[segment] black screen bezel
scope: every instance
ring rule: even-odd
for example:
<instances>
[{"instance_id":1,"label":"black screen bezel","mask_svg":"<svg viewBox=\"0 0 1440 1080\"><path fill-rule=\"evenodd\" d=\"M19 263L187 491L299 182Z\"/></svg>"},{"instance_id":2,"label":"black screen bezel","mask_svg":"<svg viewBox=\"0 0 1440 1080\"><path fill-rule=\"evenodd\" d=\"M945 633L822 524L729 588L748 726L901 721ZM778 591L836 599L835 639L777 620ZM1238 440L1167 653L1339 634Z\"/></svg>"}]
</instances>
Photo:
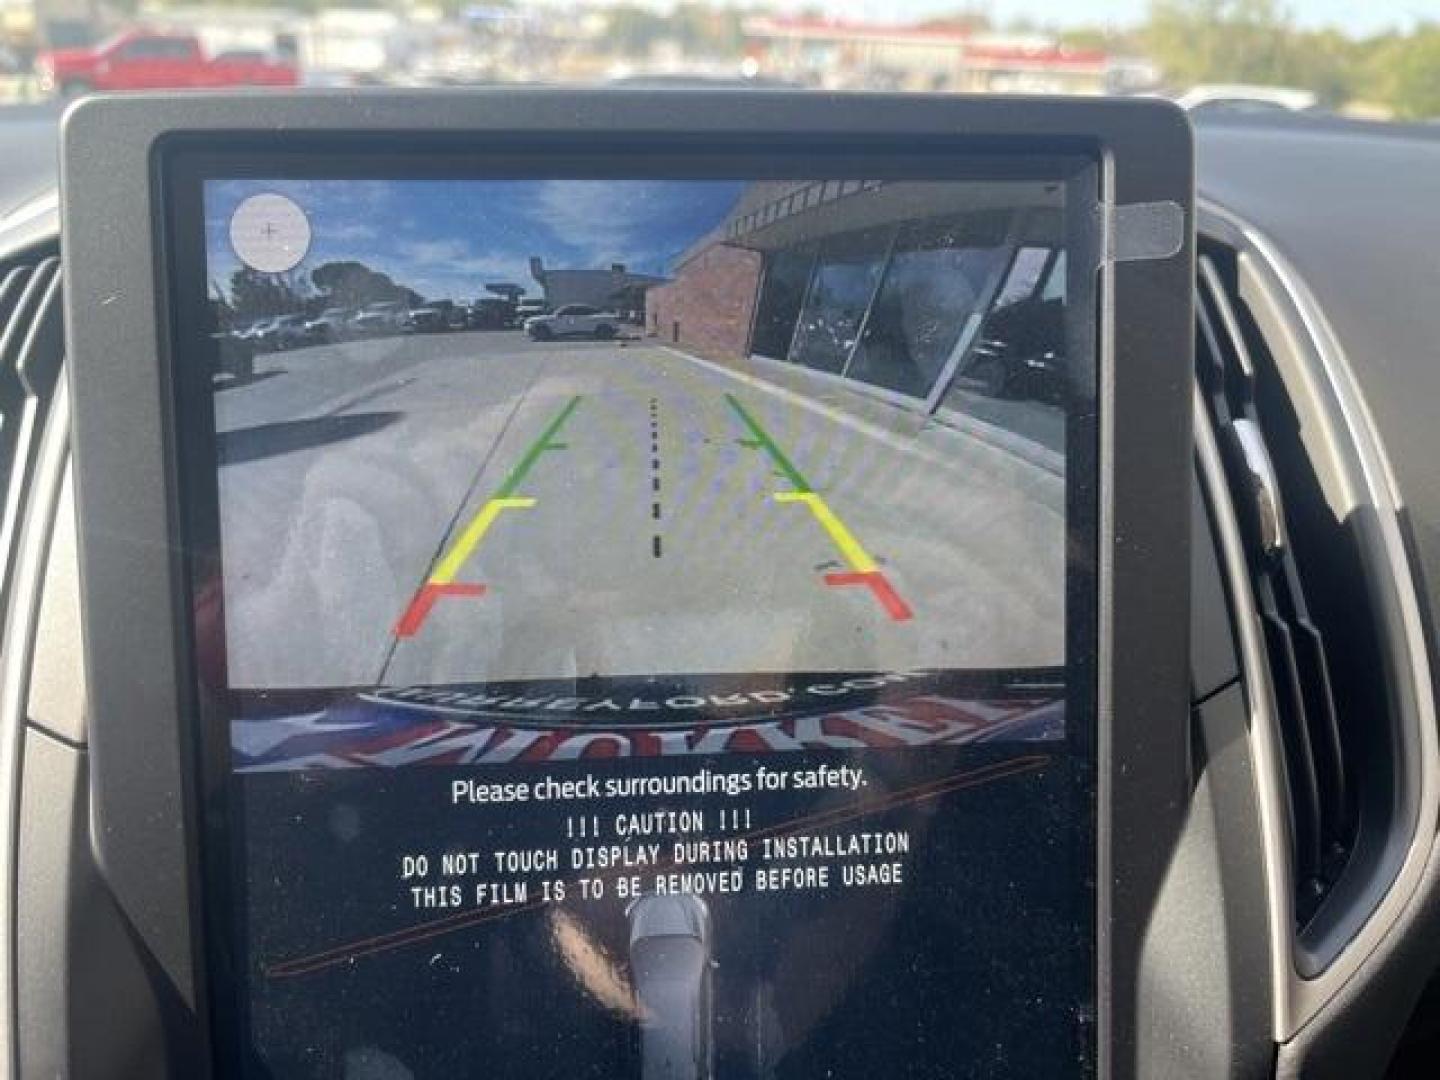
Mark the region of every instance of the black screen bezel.
<instances>
[{"instance_id":1,"label":"black screen bezel","mask_svg":"<svg viewBox=\"0 0 1440 1080\"><path fill-rule=\"evenodd\" d=\"M1102 240L1110 245L1109 210L1128 203L1164 201L1179 206L1187 226L1176 250L1141 263L1103 261L1096 307L1101 332L1098 614L1097 998L1100 1075L1137 1076L1136 985L1144 931L1183 812L1186 775L1184 725L1154 724L1153 716L1184 716L1188 423L1193 182L1191 138L1183 117L1162 103L950 99L933 97L682 94L506 91L449 95L292 95L264 99L269 130L256 130L254 98L212 96L86 103L67 117L65 140L68 334L76 409L76 453L94 765L96 819L115 823L97 835L97 856L122 908L155 961L156 978L193 1012L168 1035L182 1059L206 1043L197 911L199 791L182 718L194 708L180 493L181 454L171 406L174 370L165 343L172 298L160 256L165 244L165 168L173 153L211 143L251 152L292 142L321 153L358 145L388 152L443 138L466 144L483 132L577 148L612 148L625 138L663 136L678 147L713 146L719 133L740 156L761 162L778 148L810 152L829 141L877 162L923 143L956 151L1083 153L1100 162ZM689 125L702 112L710 130L700 135ZM109 629L127 625L121 641Z\"/></svg>"}]
</instances>

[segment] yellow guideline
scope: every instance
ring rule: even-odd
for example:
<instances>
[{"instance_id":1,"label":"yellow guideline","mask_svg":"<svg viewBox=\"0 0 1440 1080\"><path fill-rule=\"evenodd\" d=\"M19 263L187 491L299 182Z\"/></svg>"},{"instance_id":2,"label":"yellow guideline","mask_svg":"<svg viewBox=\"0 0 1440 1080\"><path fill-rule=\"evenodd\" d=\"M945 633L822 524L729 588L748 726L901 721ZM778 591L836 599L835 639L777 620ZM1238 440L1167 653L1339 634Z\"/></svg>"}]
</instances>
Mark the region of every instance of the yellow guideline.
<instances>
[{"instance_id":1,"label":"yellow guideline","mask_svg":"<svg viewBox=\"0 0 1440 1080\"><path fill-rule=\"evenodd\" d=\"M855 572L868 573L878 570L878 566L840 519L831 510L819 494L812 492L781 492L773 494L774 500L781 503L802 502L806 504Z\"/></svg>"},{"instance_id":2,"label":"yellow guideline","mask_svg":"<svg viewBox=\"0 0 1440 1080\"><path fill-rule=\"evenodd\" d=\"M533 508L538 500L530 497L504 497L489 500L474 517L452 547L440 561L428 581L432 584L450 584L479 544L499 514L505 510Z\"/></svg>"}]
</instances>

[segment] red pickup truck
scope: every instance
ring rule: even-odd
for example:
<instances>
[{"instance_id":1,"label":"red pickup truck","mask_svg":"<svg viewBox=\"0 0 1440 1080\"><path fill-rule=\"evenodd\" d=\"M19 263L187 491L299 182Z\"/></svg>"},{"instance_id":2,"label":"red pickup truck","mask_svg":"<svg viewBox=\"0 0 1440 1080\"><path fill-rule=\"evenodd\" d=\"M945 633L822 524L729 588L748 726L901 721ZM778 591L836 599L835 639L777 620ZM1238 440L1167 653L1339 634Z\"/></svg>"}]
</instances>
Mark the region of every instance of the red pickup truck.
<instances>
[{"instance_id":1,"label":"red pickup truck","mask_svg":"<svg viewBox=\"0 0 1440 1080\"><path fill-rule=\"evenodd\" d=\"M244 86L295 86L299 81L295 65L269 59L262 52L246 51L207 56L195 35L129 31L93 48L56 50L39 54L35 62L36 72L42 91L70 98L84 93L152 89L213 88Z\"/></svg>"}]
</instances>

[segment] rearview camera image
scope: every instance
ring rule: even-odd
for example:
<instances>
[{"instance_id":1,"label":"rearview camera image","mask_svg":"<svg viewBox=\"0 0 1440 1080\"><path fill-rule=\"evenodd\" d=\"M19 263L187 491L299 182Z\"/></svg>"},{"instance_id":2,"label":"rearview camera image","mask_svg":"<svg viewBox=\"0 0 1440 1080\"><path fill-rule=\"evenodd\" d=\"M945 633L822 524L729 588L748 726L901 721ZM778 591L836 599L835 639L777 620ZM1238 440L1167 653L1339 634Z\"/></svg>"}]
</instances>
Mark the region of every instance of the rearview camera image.
<instances>
[{"instance_id":1,"label":"rearview camera image","mask_svg":"<svg viewBox=\"0 0 1440 1080\"><path fill-rule=\"evenodd\" d=\"M241 688L425 685L661 673L763 673L1056 666L1063 662L1064 277L1058 185L829 182L231 182L211 184L206 199L220 360L216 404L229 684Z\"/></svg>"},{"instance_id":2,"label":"rearview camera image","mask_svg":"<svg viewBox=\"0 0 1440 1080\"><path fill-rule=\"evenodd\" d=\"M238 1004L216 1021L233 1033L231 1071L253 1077L795 1078L1089 1076L1093 1035L1090 684L1073 672L1095 556L1071 509L1094 488L1093 462L1074 437L1093 416L1093 296L1074 292L1091 253L1076 241L1075 173L1056 166L965 178L629 179L217 174L202 181L205 301L187 360L203 397L212 537L195 582L198 663L224 752L224 845L211 863L229 895L222 949Z\"/></svg>"}]
</instances>

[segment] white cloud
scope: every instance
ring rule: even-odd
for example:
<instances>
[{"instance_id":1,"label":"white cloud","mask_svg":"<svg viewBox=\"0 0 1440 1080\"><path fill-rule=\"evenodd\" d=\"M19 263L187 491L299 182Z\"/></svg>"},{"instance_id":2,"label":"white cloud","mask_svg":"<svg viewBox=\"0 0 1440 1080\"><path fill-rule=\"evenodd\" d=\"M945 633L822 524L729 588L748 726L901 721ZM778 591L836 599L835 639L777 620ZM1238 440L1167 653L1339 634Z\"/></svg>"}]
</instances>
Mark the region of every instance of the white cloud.
<instances>
[{"instance_id":1,"label":"white cloud","mask_svg":"<svg viewBox=\"0 0 1440 1080\"><path fill-rule=\"evenodd\" d=\"M402 257L408 262L420 265L438 263L451 263L468 258L470 250L460 241L455 239L431 240L404 243L399 250Z\"/></svg>"},{"instance_id":2,"label":"white cloud","mask_svg":"<svg viewBox=\"0 0 1440 1080\"><path fill-rule=\"evenodd\" d=\"M398 257L392 269L386 266L387 260L376 260L377 268L387 269L398 280L430 298L471 299L485 295L484 284L488 282L514 282L535 293L539 286L529 277L528 257L509 252L475 253L461 241L453 240L419 241L400 245L397 251Z\"/></svg>"},{"instance_id":3,"label":"white cloud","mask_svg":"<svg viewBox=\"0 0 1440 1080\"><path fill-rule=\"evenodd\" d=\"M379 230L374 226L358 223L346 223L334 225L325 225L319 229L319 239L329 243L362 243L376 241L380 236Z\"/></svg>"},{"instance_id":4,"label":"white cloud","mask_svg":"<svg viewBox=\"0 0 1440 1080\"><path fill-rule=\"evenodd\" d=\"M419 241L403 244L397 250L400 262L412 272L424 273L475 274L502 274L529 278L528 256L509 251L476 251L457 239L456 240Z\"/></svg>"},{"instance_id":5,"label":"white cloud","mask_svg":"<svg viewBox=\"0 0 1440 1080\"><path fill-rule=\"evenodd\" d=\"M613 262L635 262L647 257L648 250L644 240L666 209L659 206L656 186L645 182L620 182L600 184L583 181L547 181L539 186L537 194L544 221L559 243L575 248L584 253L584 265L601 266Z\"/></svg>"}]
</instances>

